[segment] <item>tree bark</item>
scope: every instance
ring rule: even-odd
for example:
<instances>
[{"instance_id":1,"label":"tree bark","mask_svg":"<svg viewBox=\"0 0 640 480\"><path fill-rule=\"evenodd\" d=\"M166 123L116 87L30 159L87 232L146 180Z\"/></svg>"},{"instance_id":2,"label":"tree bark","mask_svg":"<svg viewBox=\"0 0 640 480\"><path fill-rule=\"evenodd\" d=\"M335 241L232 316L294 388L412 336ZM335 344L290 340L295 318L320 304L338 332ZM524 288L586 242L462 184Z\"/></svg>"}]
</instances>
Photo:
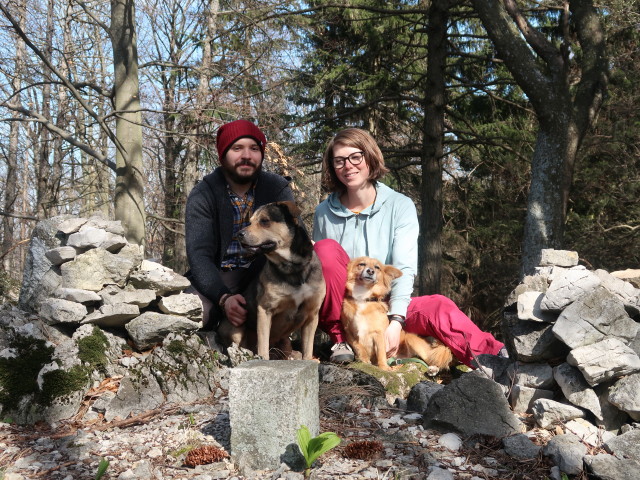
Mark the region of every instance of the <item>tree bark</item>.
<instances>
[{"instance_id":1,"label":"tree bark","mask_svg":"<svg viewBox=\"0 0 640 480\"><path fill-rule=\"evenodd\" d=\"M15 203L17 196L18 156L18 145L20 126L20 122L12 121L10 126L8 150L6 154L7 172L5 183L4 201L3 210L8 215L2 216L2 247L1 251L4 270L11 272L13 268L12 255L4 255L11 250L14 240L14 220L11 215L15 213ZM22 80L25 54L25 45L22 39L16 34L15 39L15 55L14 59L15 67L12 88L13 92L19 92ZM26 0L21 0L17 5L17 15L20 26L24 30L26 14ZM20 102L20 94L16 93L14 100Z\"/></svg>"},{"instance_id":2,"label":"tree bark","mask_svg":"<svg viewBox=\"0 0 640 480\"><path fill-rule=\"evenodd\" d=\"M145 238L145 213L143 197L144 189L142 157L142 132L139 91L137 47L134 0L111 0L111 22L110 29L114 60L116 125L116 142L119 147L116 152L115 219L121 221L128 241L143 246Z\"/></svg>"},{"instance_id":3,"label":"tree bark","mask_svg":"<svg viewBox=\"0 0 640 480\"><path fill-rule=\"evenodd\" d=\"M429 8L427 21L428 27L427 70L424 101L425 105L423 146L422 147L422 181L421 196L422 210L420 216L419 265L419 290L421 295L441 293L442 247L442 168L445 102L445 67L447 55L447 36L450 0L434 0Z\"/></svg>"},{"instance_id":4,"label":"tree bark","mask_svg":"<svg viewBox=\"0 0 640 480\"><path fill-rule=\"evenodd\" d=\"M567 30L562 46L557 47L531 25L517 7L515 0L474 0L474 6L480 17L501 58L533 105L540 123L532 163L531 182L524 231L521 275L533 274L543 248L562 248L568 200L577 152L584 136L592 124L602 104L608 81L608 70L603 27L591 0L571 0L562 18L577 34L578 48L571 48L572 37ZM579 80L572 86L572 79L577 77L575 69L580 70ZM571 50L576 60L572 60L569 54Z\"/></svg>"}]
</instances>

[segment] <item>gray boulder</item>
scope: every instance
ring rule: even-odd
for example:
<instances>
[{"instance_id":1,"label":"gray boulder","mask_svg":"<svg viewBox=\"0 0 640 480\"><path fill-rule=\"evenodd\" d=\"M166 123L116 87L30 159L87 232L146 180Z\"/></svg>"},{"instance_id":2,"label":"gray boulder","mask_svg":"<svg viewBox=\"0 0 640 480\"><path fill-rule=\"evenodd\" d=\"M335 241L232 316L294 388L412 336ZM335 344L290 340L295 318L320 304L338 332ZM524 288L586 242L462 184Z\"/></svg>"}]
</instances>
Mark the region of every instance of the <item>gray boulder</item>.
<instances>
[{"instance_id":1,"label":"gray boulder","mask_svg":"<svg viewBox=\"0 0 640 480\"><path fill-rule=\"evenodd\" d=\"M142 350L146 350L163 341L166 336L170 333L189 333L201 328L201 324L179 316L162 314L154 312L144 312L144 313L130 321L125 326L126 330L134 343L137 349Z\"/></svg>"},{"instance_id":2,"label":"gray boulder","mask_svg":"<svg viewBox=\"0 0 640 480\"><path fill-rule=\"evenodd\" d=\"M137 305L123 303L121 304L103 305L97 310L88 315L82 320L81 324L94 324L103 327L121 327L127 324L132 319L140 315L140 311Z\"/></svg>"},{"instance_id":3,"label":"gray boulder","mask_svg":"<svg viewBox=\"0 0 640 480\"><path fill-rule=\"evenodd\" d=\"M571 351L567 357L567 363L578 368L582 373L587 382L591 385L595 385L611 379L619 377L640 371L640 357L631 349L618 339L611 337L596 343L576 348Z\"/></svg>"},{"instance_id":4,"label":"gray boulder","mask_svg":"<svg viewBox=\"0 0 640 480\"><path fill-rule=\"evenodd\" d=\"M429 401L434 394L444 388L444 385L431 381L422 381L412 387L407 398L407 410L422 413L427 409Z\"/></svg>"},{"instance_id":5,"label":"gray boulder","mask_svg":"<svg viewBox=\"0 0 640 480\"><path fill-rule=\"evenodd\" d=\"M542 428L546 429L550 429L557 425L563 424L573 419L584 417L585 413L583 410L571 405L564 404L548 398L542 398L534 401L531 410L535 419L537 424Z\"/></svg>"},{"instance_id":6,"label":"gray boulder","mask_svg":"<svg viewBox=\"0 0 640 480\"><path fill-rule=\"evenodd\" d=\"M628 414L634 421L640 421L640 373L635 373L618 380L610 389L608 395L609 402Z\"/></svg>"},{"instance_id":7,"label":"gray boulder","mask_svg":"<svg viewBox=\"0 0 640 480\"><path fill-rule=\"evenodd\" d=\"M61 238L58 234L60 225L66 220L73 217L69 215L63 215L40 221L34 227L23 273L23 280L18 305L20 309L29 312L37 311L41 300L50 296L53 291L61 285L60 271L52 268L53 264L46 256L47 251L61 246Z\"/></svg>"},{"instance_id":8,"label":"gray boulder","mask_svg":"<svg viewBox=\"0 0 640 480\"><path fill-rule=\"evenodd\" d=\"M506 437L501 441L508 456L522 460L531 460L536 459L541 449L541 447L533 443L531 439L524 434L518 434Z\"/></svg>"},{"instance_id":9,"label":"gray boulder","mask_svg":"<svg viewBox=\"0 0 640 480\"><path fill-rule=\"evenodd\" d=\"M157 263L145 260L136 271L131 273L130 284L134 287L140 289L150 289L155 291L157 296L162 296L181 291L190 286L190 282L183 276L178 274L172 270Z\"/></svg>"},{"instance_id":10,"label":"gray boulder","mask_svg":"<svg viewBox=\"0 0 640 480\"><path fill-rule=\"evenodd\" d=\"M95 248L77 256L74 260L63 264L60 268L62 273L63 287L70 288L84 289L96 292L102 290L105 285L113 284L124 287L130 273L136 265L130 260L122 256L113 254L101 248Z\"/></svg>"},{"instance_id":11,"label":"gray boulder","mask_svg":"<svg viewBox=\"0 0 640 480\"><path fill-rule=\"evenodd\" d=\"M586 381L580 371L567 363L563 363L554 368L554 377L566 399L572 404L590 411L594 414L597 419L602 420L603 418L600 403L596 393Z\"/></svg>"},{"instance_id":12,"label":"gray boulder","mask_svg":"<svg viewBox=\"0 0 640 480\"><path fill-rule=\"evenodd\" d=\"M640 463L630 460L617 458L611 455L601 453L596 455L586 455L583 460L588 471L592 473L595 478L602 480L637 480L640 476Z\"/></svg>"},{"instance_id":13,"label":"gray boulder","mask_svg":"<svg viewBox=\"0 0 640 480\"><path fill-rule=\"evenodd\" d=\"M502 437L522 432L523 426L510 409L501 387L495 381L476 375L466 374L455 380L433 395L423 416L425 428L431 428L439 430L450 431L464 435L481 434Z\"/></svg>"},{"instance_id":14,"label":"gray boulder","mask_svg":"<svg viewBox=\"0 0 640 480\"><path fill-rule=\"evenodd\" d=\"M47 324L52 325L62 323L79 324L87 313L87 309L83 304L59 298L49 298L42 301L40 307L40 316Z\"/></svg>"},{"instance_id":15,"label":"gray boulder","mask_svg":"<svg viewBox=\"0 0 640 480\"><path fill-rule=\"evenodd\" d=\"M587 452L587 447L582 443L578 437L572 434L563 434L552 437L543 449L543 454L548 457L559 467L561 471L570 475L577 475L581 473L583 469L583 458Z\"/></svg>"},{"instance_id":16,"label":"gray boulder","mask_svg":"<svg viewBox=\"0 0 640 480\"><path fill-rule=\"evenodd\" d=\"M627 345L635 337L639 328L638 324L631 319L625 310L623 302L605 288L601 286L586 294L563 310L553 328L554 335L573 349L595 343L608 338L617 338Z\"/></svg>"},{"instance_id":17,"label":"gray boulder","mask_svg":"<svg viewBox=\"0 0 640 480\"><path fill-rule=\"evenodd\" d=\"M599 285L601 281L597 275L581 266L577 266L564 270L559 270L550 284L540 305L543 310L556 311L560 311L592 290ZM553 270L555 275L556 269Z\"/></svg>"}]
</instances>

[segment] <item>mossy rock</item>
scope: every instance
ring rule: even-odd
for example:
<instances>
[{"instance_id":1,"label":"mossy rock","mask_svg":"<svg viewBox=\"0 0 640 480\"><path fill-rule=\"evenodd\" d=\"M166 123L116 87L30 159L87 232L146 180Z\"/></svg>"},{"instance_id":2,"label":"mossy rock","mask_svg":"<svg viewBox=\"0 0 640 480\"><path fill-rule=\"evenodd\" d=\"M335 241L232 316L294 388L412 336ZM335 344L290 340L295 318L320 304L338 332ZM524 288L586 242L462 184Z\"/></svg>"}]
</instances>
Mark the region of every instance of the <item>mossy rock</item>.
<instances>
[{"instance_id":1,"label":"mossy rock","mask_svg":"<svg viewBox=\"0 0 640 480\"><path fill-rule=\"evenodd\" d=\"M427 375L427 367L419 363L411 362L392 367L390 370L383 370L373 365L360 362L356 362L349 364L350 368L356 369L374 377L384 386L388 402L393 404L397 398L406 399L412 387L421 381L428 380L438 381L438 377L431 377Z\"/></svg>"}]
</instances>

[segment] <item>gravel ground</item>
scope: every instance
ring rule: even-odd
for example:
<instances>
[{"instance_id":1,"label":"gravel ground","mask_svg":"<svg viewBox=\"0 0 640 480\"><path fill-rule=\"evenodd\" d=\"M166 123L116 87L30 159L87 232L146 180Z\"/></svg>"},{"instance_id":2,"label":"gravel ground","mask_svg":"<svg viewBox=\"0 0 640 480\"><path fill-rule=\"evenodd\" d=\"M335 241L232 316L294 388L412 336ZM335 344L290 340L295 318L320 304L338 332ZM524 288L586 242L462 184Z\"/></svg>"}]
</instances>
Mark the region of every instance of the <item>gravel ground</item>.
<instances>
[{"instance_id":1,"label":"gravel ground","mask_svg":"<svg viewBox=\"0 0 640 480\"><path fill-rule=\"evenodd\" d=\"M116 421L106 424L99 417L91 422L64 421L57 425L16 426L0 423L0 480L45 479L60 480L95 479L101 459L109 460L109 465L102 479L118 480L143 479L202 480L225 479L272 479L303 480L303 474L282 466L278 471L264 471L241 475L228 457L214 463L192 467L186 466L187 451L206 444L229 451L229 421L227 392L220 388L208 400L196 404L164 407L124 421ZM394 408L367 408L356 399L341 413L323 409L321 416L321 431L333 431L343 439L339 446L319 458L312 470L312 478L353 480L368 479L525 479L537 480L550 477L550 466L542 459L519 461L508 457L501 448L500 442L489 438L461 439L457 436L424 429L421 424L421 415ZM528 432L534 441L541 444L545 442L545 432L532 431ZM364 459L348 458L358 454ZM370 442L350 446L356 442Z\"/></svg>"}]
</instances>

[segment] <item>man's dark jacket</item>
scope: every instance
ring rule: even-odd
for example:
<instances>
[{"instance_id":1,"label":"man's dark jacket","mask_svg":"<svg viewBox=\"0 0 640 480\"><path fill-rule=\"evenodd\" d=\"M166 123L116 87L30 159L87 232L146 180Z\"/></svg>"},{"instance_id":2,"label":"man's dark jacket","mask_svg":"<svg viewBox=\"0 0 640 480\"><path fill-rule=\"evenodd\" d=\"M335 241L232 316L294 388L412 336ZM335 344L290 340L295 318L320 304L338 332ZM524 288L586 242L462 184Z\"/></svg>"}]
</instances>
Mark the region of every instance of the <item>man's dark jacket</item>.
<instances>
[{"instance_id":1,"label":"man's dark jacket","mask_svg":"<svg viewBox=\"0 0 640 480\"><path fill-rule=\"evenodd\" d=\"M222 172L222 168L218 167L195 186L189 195L186 206L185 223L186 249L190 270L185 274L197 290L211 300L216 308L222 295L230 292L221 279L220 270L222 259L232 239L233 231L233 207L227 191L227 184ZM254 208L276 201L293 201L294 197L289 185L289 181L282 176L261 170L255 188Z\"/></svg>"}]
</instances>

